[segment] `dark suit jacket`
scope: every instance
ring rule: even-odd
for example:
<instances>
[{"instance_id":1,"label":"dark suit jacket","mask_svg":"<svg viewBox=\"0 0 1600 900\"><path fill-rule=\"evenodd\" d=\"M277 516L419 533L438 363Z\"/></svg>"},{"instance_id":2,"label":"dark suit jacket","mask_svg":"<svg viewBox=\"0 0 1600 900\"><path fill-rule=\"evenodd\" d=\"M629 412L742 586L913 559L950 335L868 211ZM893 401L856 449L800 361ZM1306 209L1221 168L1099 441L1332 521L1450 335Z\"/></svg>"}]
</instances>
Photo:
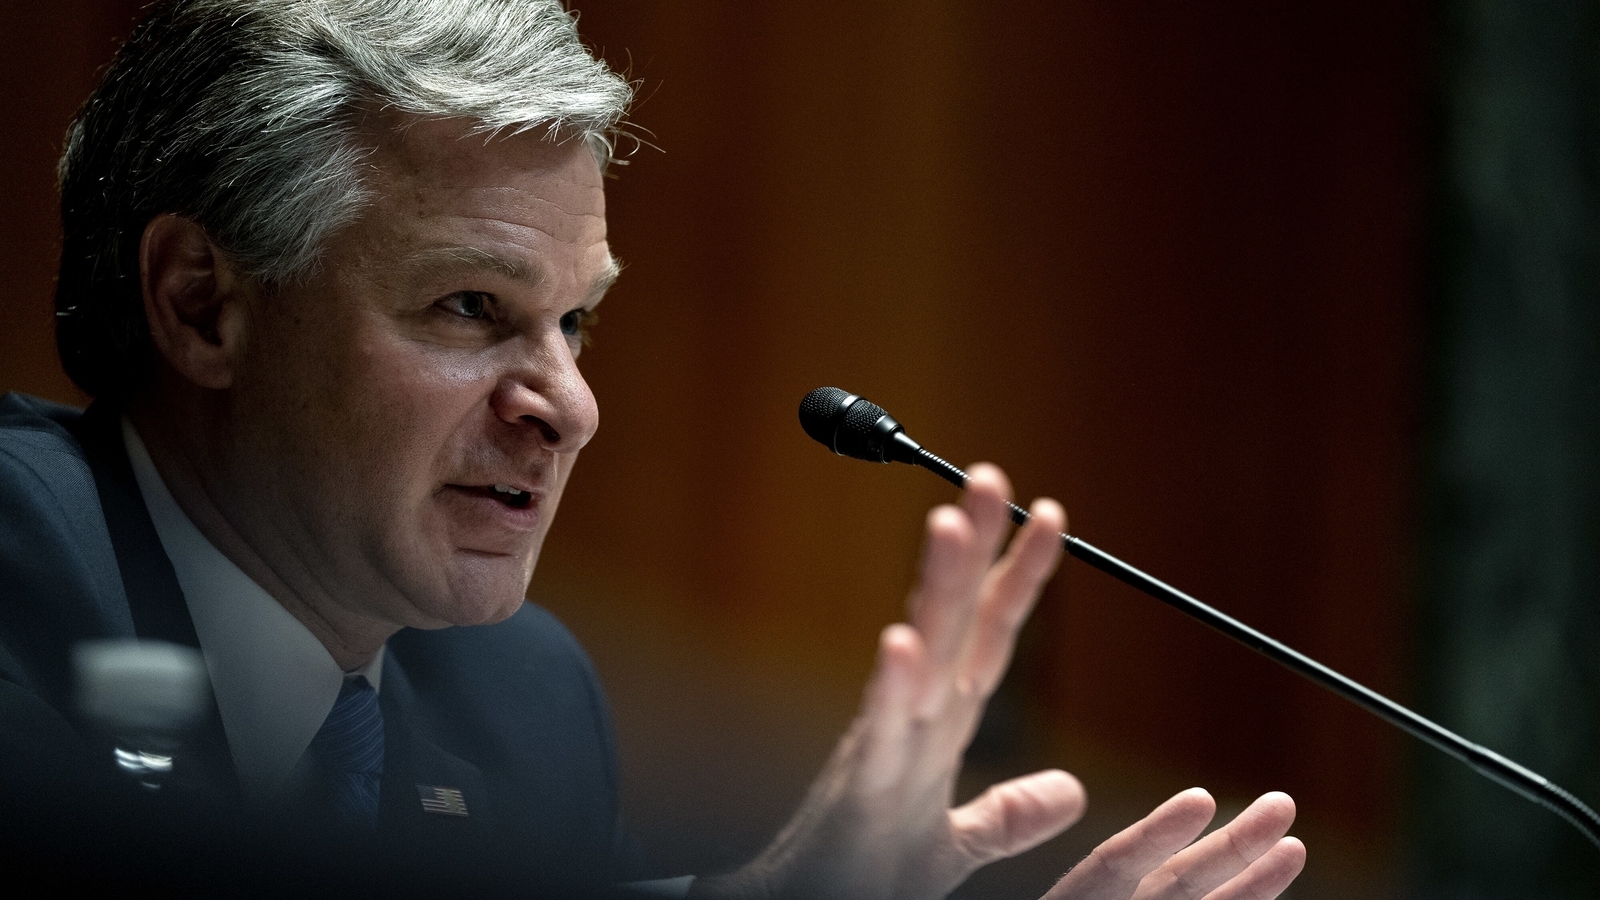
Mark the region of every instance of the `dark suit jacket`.
<instances>
[{"instance_id":1,"label":"dark suit jacket","mask_svg":"<svg viewBox=\"0 0 1600 900\"><path fill-rule=\"evenodd\" d=\"M490 626L402 632L390 641L380 697L387 737L379 819L383 845L422 853L499 851L498 862L533 876L636 878L644 874L619 829L614 743L606 704L593 670L574 638L547 612L529 603L508 621ZM15 393L0 397L0 777L34 791L109 790L116 779L109 745L76 722L71 705L70 648L82 639L135 636L198 645L182 594L138 491L122 444L118 413L95 406L87 413ZM224 810L237 803L239 787L216 716L175 758L173 793ZM463 792L467 817L424 812L418 790L443 786Z\"/></svg>"}]
</instances>

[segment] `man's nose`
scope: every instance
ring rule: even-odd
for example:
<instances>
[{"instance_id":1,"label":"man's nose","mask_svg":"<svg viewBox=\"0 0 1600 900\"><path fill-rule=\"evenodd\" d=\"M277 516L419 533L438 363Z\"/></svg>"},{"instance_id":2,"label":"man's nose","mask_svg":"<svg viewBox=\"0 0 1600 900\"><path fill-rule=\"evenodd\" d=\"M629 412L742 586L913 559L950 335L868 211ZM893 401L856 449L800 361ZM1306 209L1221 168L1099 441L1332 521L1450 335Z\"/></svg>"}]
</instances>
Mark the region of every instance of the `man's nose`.
<instances>
[{"instance_id":1,"label":"man's nose","mask_svg":"<svg viewBox=\"0 0 1600 900\"><path fill-rule=\"evenodd\" d=\"M598 410L594 396L578 369L572 353L564 338L551 342L526 357L521 365L501 378L489 401L497 417L509 424L531 426L538 440L546 449L562 453L577 452L591 439L598 427Z\"/></svg>"}]
</instances>

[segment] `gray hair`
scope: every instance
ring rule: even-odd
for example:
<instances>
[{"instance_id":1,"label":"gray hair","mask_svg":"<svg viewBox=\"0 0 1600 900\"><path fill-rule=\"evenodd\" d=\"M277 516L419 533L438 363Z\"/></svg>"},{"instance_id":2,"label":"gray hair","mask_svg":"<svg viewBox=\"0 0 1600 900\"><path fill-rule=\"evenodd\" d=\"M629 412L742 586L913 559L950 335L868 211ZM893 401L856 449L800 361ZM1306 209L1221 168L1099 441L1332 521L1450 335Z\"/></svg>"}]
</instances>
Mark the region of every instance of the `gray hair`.
<instances>
[{"instance_id":1,"label":"gray hair","mask_svg":"<svg viewBox=\"0 0 1600 900\"><path fill-rule=\"evenodd\" d=\"M578 37L575 19L557 0L167 0L156 5L120 52L68 130L60 171L63 247L56 302L58 348L66 371L81 388L96 397L125 397L148 380L155 359L142 306L138 251L145 226L158 214L175 213L196 220L245 272L271 286L312 273L327 237L359 215L368 198L361 171L371 137L360 131L361 115L381 108L419 117L463 118L485 135L542 129L552 138L586 140L604 166L631 96L631 87L587 51Z\"/></svg>"}]
</instances>

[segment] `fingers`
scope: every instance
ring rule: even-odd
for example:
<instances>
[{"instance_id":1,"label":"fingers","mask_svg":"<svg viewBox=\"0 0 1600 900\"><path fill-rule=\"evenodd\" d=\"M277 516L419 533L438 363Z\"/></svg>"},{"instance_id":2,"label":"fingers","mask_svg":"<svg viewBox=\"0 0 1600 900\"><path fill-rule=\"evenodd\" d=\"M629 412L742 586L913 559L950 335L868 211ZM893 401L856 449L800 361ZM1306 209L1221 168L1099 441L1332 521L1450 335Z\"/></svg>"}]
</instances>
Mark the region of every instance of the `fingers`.
<instances>
[{"instance_id":1,"label":"fingers","mask_svg":"<svg viewBox=\"0 0 1600 900\"><path fill-rule=\"evenodd\" d=\"M1065 527L1065 514L1055 501L1038 501L1031 509L1034 519L1017 533L1000 561L995 560L1009 527L1009 482L997 467L980 463L972 467L960 507L942 506L930 513L921 576L911 601L911 621L927 641L930 663L968 682L975 682L980 697L993 689L1008 662L1016 631L1025 619L1041 587L1060 560L1059 534Z\"/></svg>"},{"instance_id":2,"label":"fingers","mask_svg":"<svg viewBox=\"0 0 1600 900\"><path fill-rule=\"evenodd\" d=\"M1296 813L1292 799L1280 792L1264 795L1228 824L1190 845L1211 818L1215 806L1204 790L1190 789L1167 801L1144 819L1103 843L1046 895L1046 900L1189 900L1271 900L1284 890L1302 870L1305 848L1297 839L1283 837Z\"/></svg>"},{"instance_id":3,"label":"fingers","mask_svg":"<svg viewBox=\"0 0 1600 900\"><path fill-rule=\"evenodd\" d=\"M1215 805L1209 794L1201 788L1192 788L1169 799L1145 817L1102 843L1055 885L1045 896L1044 900L1126 900L1134 895L1142 880L1196 838L1214 815Z\"/></svg>"},{"instance_id":4,"label":"fingers","mask_svg":"<svg viewBox=\"0 0 1600 900\"><path fill-rule=\"evenodd\" d=\"M1275 792L1262 796L1226 825L1175 855L1142 883L1135 897L1141 900L1199 900L1237 876L1272 850L1284 836L1295 818L1295 805L1287 794ZM1299 873L1297 868L1289 877Z\"/></svg>"},{"instance_id":5,"label":"fingers","mask_svg":"<svg viewBox=\"0 0 1600 900\"><path fill-rule=\"evenodd\" d=\"M1241 874L1206 896L1206 900L1270 900L1279 896L1299 874L1304 867L1306 852L1304 845L1295 837L1283 837Z\"/></svg>"},{"instance_id":6,"label":"fingers","mask_svg":"<svg viewBox=\"0 0 1600 900\"><path fill-rule=\"evenodd\" d=\"M967 675L979 695L986 696L995 689L1008 667L1018 634L1039 596L1043 586L1058 566L1063 552L1060 535L1065 530L1065 512L1054 500L1042 499L1034 502L1029 510L1033 518L1013 539L1005 555L992 569L986 579L964 666Z\"/></svg>"},{"instance_id":7,"label":"fingers","mask_svg":"<svg viewBox=\"0 0 1600 900\"><path fill-rule=\"evenodd\" d=\"M1065 514L1052 500L1034 504L1038 520L1019 532L1002 557L999 552L1009 528L1007 479L995 466L975 465L960 506L942 506L931 512L919 581L911 596L911 625L890 626L882 633L877 664L866 693L863 711L836 755L840 775L863 800L927 805L952 828L951 860L988 859L1021 851L1060 831L1082 814L1082 786L1065 773L1044 773L1000 785L958 811L947 810L961 754L986 700L1007 664L1018 629L1060 555L1058 534Z\"/></svg>"},{"instance_id":8,"label":"fingers","mask_svg":"<svg viewBox=\"0 0 1600 900\"><path fill-rule=\"evenodd\" d=\"M1005 537L1010 525L1010 513L1006 502L1011 499L1012 489L1008 478L999 468L985 462L972 465L959 505L973 521L977 545L986 560L993 559Z\"/></svg>"},{"instance_id":9,"label":"fingers","mask_svg":"<svg viewBox=\"0 0 1600 900\"><path fill-rule=\"evenodd\" d=\"M921 748L913 746L913 718L925 679L926 651L918 632L905 624L894 624L885 628L880 636L877 662L867 688L863 722L866 727L860 734L862 759L858 777L862 788L870 795L888 791L905 775L905 757L918 753Z\"/></svg>"},{"instance_id":10,"label":"fingers","mask_svg":"<svg viewBox=\"0 0 1600 900\"><path fill-rule=\"evenodd\" d=\"M974 552L976 540L973 524L960 508L944 505L929 511L926 528L927 532L918 582L910 601L910 622L922 635L928 646L930 660L934 665L948 667L958 657L975 608L974 602L988 562Z\"/></svg>"},{"instance_id":11,"label":"fingers","mask_svg":"<svg viewBox=\"0 0 1600 900\"><path fill-rule=\"evenodd\" d=\"M911 623L921 631L928 646L930 662L939 667L954 666L964 650L971 621L976 610L975 601L1007 531L1009 518L1005 504L1010 495L1010 484L998 468L987 464L973 465L959 507L946 505L930 511L919 583L911 598Z\"/></svg>"},{"instance_id":12,"label":"fingers","mask_svg":"<svg viewBox=\"0 0 1600 900\"><path fill-rule=\"evenodd\" d=\"M951 829L957 843L971 857L973 868L1026 851L1061 832L1080 818L1086 805L1084 789L1075 777L1061 770L1047 770L1011 780L991 787L976 799L950 812Z\"/></svg>"}]
</instances>

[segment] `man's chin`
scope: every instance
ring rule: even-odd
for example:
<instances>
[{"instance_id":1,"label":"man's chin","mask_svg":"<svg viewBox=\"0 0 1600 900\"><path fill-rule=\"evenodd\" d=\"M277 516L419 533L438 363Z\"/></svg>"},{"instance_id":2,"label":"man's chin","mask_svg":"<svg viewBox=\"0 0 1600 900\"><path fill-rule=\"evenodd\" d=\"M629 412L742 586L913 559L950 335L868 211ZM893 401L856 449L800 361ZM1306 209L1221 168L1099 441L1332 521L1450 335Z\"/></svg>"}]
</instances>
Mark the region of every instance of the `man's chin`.
<instances>
[{"instance_id":1,"label":"man's chin","mask_svg":"<svg viewBox=\"0 0 1600 900\"><path fill-rule=\"evenodd\" d=\"M422 620L415 626L430 629L447 627L491 624L505 620L515 614L525 601L528 582L532 572L532 560L522 557L457 552L443 582L427 597L415 597L413 605Z\"/></svg>"},{"instance_id":2,"label":"man's chin","mask_svg":"<svg viewBox=\"0 0 1600 900\"><path fill-rule=\"evenodd\" d=\"M514 600L498 599L491 602L482 602L481 598L449 599L421 610L422 616L413 626L426 630L433 630L458 626L488 625L504 621L516 613L526 601L519 591Z\"/></svg>"}]
</instances>

